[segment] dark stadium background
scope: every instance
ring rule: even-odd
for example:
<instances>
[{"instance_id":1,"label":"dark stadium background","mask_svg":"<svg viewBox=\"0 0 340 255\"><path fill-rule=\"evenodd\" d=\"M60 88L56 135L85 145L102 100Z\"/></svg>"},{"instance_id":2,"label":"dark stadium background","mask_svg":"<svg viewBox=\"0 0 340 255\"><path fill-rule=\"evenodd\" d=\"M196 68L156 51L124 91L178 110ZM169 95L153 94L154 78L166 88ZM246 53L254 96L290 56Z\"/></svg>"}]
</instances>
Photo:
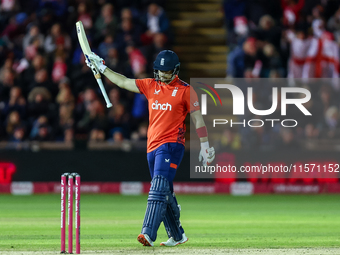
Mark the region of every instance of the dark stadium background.
<instances>
[{"instance_id":1,"label":"dark stadium background","mask_svg":"<svg viewBox=\"0 0 340 255\"><path fill-rule=\"evenodd\" d=\"M160 1L108 0L91 1L81 0L68 1L40 0L10 0L1 2L0 23L0 183L4 192L9 192L10 181L57 182L63 172L79 172L86 182L97 181L113 182L130 181L149 182L146 157L147 105L144 96L124 91L104 78L105 86L114 107L106 109L102 96L90 69L86 66L75 32L75 23L78 19L83 21L93 51L104 58L110 68L131 78L153 77L152 62L159 51L170 48L178 54L181 62L180 78L188 83L192 77L249 78L286 78L290 72L288 63L291 56L289 31L306 39L319 35L320 40L327 36L340 48L340 11L338 1L334 0L275 0L271 1L261 0ZM340 142L339 86L322 83L314 92L313 103L319 112L311 123L291 132L278 132L274 139L268 132L244 131L237 129L226 129L227 139L220 145L228 148L229 153L234 154L239 165L248 160L254 151L259 159L268 160L271 156L265 149L269 144L273 145L273 151L284 162L291 161L291 148L298 148L293 154L308 161L316 157L322 160L337 160ZM189 173L189 154L188 149L174 181L181 182L194 182ZM301 185L320 185L320 180L301 179L294 183ZM147 22L151 13L157 13L157 31ZM327 191L326 185L334 185L333 178L330 184L321 181L323 186L317 192ZM334 63L338 76L339 56L334 56ZM271 184L270 180L252 180L259 184ZM263 100L262 91L255 91L257 99ZM213 184L214 179L199 179ZM336 186L332 192L340 192L340 188ZM190 121L188 117L186 126L190 127ZM290 184L289 178L282 183Z\"/></svg>"}]
</instances>

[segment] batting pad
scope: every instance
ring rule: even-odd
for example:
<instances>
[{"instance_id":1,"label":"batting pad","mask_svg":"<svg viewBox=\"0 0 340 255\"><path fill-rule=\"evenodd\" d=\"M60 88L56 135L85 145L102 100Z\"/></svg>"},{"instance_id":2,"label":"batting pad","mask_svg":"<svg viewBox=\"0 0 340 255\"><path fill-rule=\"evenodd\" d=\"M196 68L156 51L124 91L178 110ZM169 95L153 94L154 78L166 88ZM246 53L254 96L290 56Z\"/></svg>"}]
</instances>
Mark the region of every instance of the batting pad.
<instances>
[{"instance_id":1,"label":"batting pad","mask_svg":"<svg viewBox=\"0 0 340 255\"><path fill-rule=\"evenodd\" d=\"M175 194L169 196L169 198L167 208L163 222L169 238L173 237L175 241L178 241L182 239L182 232L180 228L181 224L179 219L180 217L180 211L177 204L175 197L174 198Z\"/></svg>"},{"instance_id":2,"label":"batting pad","mask_svg":"<svg viewBox=\"0 0 340 255\"><path fill-rule=\"evenodd\" d=\"M148 198L148 202L142 229L141 233L146 234L150 237L152 241L155 241L157 237L157 232L161 222L163 221L167 208L167 200L172 197L168 180L164 177L160 175L156 175L152 180Z\"/></svg>"}]
</instances>

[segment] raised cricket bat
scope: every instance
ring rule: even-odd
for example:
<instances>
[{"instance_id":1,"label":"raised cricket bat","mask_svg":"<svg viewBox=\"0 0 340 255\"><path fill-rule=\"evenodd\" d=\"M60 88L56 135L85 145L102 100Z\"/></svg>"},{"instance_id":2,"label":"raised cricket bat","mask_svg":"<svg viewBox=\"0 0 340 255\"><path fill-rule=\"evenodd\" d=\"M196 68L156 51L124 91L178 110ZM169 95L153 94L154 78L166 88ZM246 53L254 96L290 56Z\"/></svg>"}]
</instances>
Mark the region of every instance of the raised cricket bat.
<instances>
[{"instance_id":1,"label":"raised cricket bat","mask_svg":"<svg viewBox=\"0 0 340 255\"><path fill-rule=\"evenodd\" d=\"M90 58L88 56L91 52L91 51L85 32L83 25L81 21L79 21L76 23L76 27L78 39L82 50L87 61L91 62ZM112 105L105 90L101 77L99 70L98 71L94 64L94 69L95 73L94 75L102 93L106 103L107 108L113 107L112 106Z\"/></svg>"}]
</instances>

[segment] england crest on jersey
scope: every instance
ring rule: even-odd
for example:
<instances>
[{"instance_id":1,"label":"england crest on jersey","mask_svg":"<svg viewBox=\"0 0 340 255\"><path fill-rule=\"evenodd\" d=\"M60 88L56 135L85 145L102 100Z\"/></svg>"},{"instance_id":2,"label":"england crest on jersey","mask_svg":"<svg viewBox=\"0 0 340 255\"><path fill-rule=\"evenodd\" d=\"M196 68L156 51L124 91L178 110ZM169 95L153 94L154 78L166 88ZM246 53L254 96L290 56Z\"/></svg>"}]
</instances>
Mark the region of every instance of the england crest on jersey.
<instances>
[{"instance_id":1,"label":"england crest on jersey","mask_svg":"<svg viewBox=\"0 0 340 255\"><path fill-rule=\"evenodd\" d=\"M173 91L172 94L173 97L175 97L178 90L177 86Z\"/></svg>"}]
</instances>

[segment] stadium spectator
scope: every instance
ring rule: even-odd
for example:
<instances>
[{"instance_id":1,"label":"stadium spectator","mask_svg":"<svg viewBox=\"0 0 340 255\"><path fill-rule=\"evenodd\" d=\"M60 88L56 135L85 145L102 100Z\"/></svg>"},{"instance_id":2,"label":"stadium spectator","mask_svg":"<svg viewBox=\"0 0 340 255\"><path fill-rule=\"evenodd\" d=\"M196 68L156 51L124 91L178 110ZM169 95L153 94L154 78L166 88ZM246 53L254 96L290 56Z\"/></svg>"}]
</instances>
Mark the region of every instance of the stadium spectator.
<instances>
[{"instance_id":1,"label":"stadium spectator","mask_svg":"<svg viewBox=\"0 0 340 255\"><path fill-rule=\"evenodd\" d=\"M258 47L257 40L254 38L250 38L243 44L244 58L244 63L245 71L253 70L251 75L255 77L259 77L260 72L262 68L262 63L260 59L261 57L261 52Z\"/></svg>"},{"instance_id":2,"label":"stadium spectator","mask_svg":"<svg viewBox=\"0 0 340 255\"><path fill-rule=\"evenodd\" d=\"M36 119L38 116L45 115L53 114L52 107L51 103L50 103L52 98L50 93L47 88L43 87L34 87L30 92L28 96L28 113L29 119Z\"/></svg>"},{"instance_id":3,"label":"stadium spectator","mask_svg":"<svg viewBox=\"0 0 340 255\"><path fill-rule=\"evenodd\" d=\"M15 76L14 71L8 68L3 71L3 77L0 84L0 100L3 101L8 101L11 88L15 86Z\"/></svg>"},{"instance_id":4,"label":"stadium spectator","mask_svg":"<svg viewBox=\"0 0 340 255\"><path fill-rule=\"evenodd\" d=\"M123 129L124 137L129 138L130 134L130 115L126 110L124 105L120 103L119 102L116 106L111 109L110 110L108 113L108 118L110 127L110 131L111 130L118 127Z\"/></svg>"},{"instance_id":5,"label":"stadium spectator","mask_svg":"<svg viewBox=\"0 0 340 255\"><path fill-rule=\"evenodd\" d=\"M235 40L237 32L236 33L237 28L237 24L238 20L242 20L246 19L245 15L247 2L245 1L247 0L224 0L223 3L223 9L225 16L225 21L228 33L227 35L228 39L228 44L232 46L236 44L236 40Z\"/></svg>"},{"instance_id":6,"label":"stadium spectator","mask_svg":"<svg viewBox=\"0 0 340 255\"><path fill-rule=\"evenodd\" d=\"M117 28L117 20L115 15L114 14L114 5L108 3L104 5L103 6L101 10L101 15L97 18L95 23L94 25L95 35L94 33L94 38L96 42L102 41L105 37L105 36L110 35L115 36L115 35Z\"/></svg>"},{"instance_id":7,"label":"stadium spectator","mask_svg":"<svg viewBox=\"0 0 340 255\"><path fill-rule=\"evenodd\" d=\"M93 25L92 19L89 11L89 7L87 3L85 2L80 2L77 9L78 15L77 21L82 21L83 24L85 29L90 30L88 29L92 29Z\"/></svg>"},{"instance_id":8,"label":"stadium spectator","mask_svg":"<svg viewBox=\"0 0 340 255\"><path fill-rule=\"evenodd\" d=\"M115 87L111 89L109 93L109 97L111 104L112 102L113 108L121 102L121 97L120 92L121 94L120 90L121 92L120 88L116 87Z\"/></svg>"},{"instance_id":9,"label":"stadium spectator","mask_svg":"<svg viewBox=\"0 0 340 255\"><path fill-rule=\"evenodd\" d=\"M6 70L12 70L13 66L14 63L13 58L9 57L7 58L6 58L3 65L0 69L0 80L1 82L4 78L4 75Z\"/></svg>"},{"instance_id":10,"label":"stadium spectator","mask_svg":"<svg viewBox=\"0 0 340 255\"><path fill-rule=\"evenodd\" d=\"M55 88L49 78L47 69L43 68L35 73L34 78L34 79L29 86L29 90L31 90L36 87L41 87L45 88L50 92L55 92Z\"/></svg>"},{"instance_id":11,"label":"stadium spectator","mask_svg":"<svg viewBox=\"0 0 340 255\"><path fill-rule=\"evenodd\" d=\"M333 40L333 35L330 33L320 29L320 32L317 32L316 35L322 38L318 38L314 37L311 41L307 54L306 62L303 69L302 77L306 79L309 78L339 78L339 47Z\"/></svg>"},{"instance_id":12,"label":"stadium spectator","mask_svg":"<svg viewBox=\"0 0 340 255\"><path fill-rule=\"evenodd\" d=\"M4 29L0 35L2 37L13 47L14 45L12 44L17 44L18 42L18 38L24 31L26 23L27 18L27 14L25 13L19 13L14 16L11 16L7 25Z\"/></svg>"},{"instance_id":13,"label":"stadium spectator","mask_svg":"<svg viewBox=\"0 0 340 255\"><path fill-rule=\"evenodd\" d=\"M64 132L63 141L68 142L72 142L74 139L74 129L70 127L68 127L64 129Z\"/></svg>"},{"instance_id":14,"label":"stadium spectator","mask_svg":"<svg viewBox=\"0 0 340 255\"><path fill-rule=\"evenodd\" d=\"M99 44L98 50L101 55L102 55L104 59L107 59L109 54L110 49L115 48L114 40L113 36L109 34L110 35L106 35L104 40L103 42Z\"/></svg>"},{"instance_id":15,"label":"stadium spectator","mask_svg":"<svg viewBox=\"0 0 340 255\"><path fill-rule=\"evenodd\" d=\"M8 114L8 116L5 126L6 124L6 132L8 139L12 138L14 134L15 129L23 125L23 122L20 116L19 112L15 111L13 111Z\"/></svg>"},{"instance_id":16,"label":"stadium spectator","mask_svg":"<svg viewBox=\"0 0 340 255\"><path fill-rule=\"evenodd\" d=\"M148 9L144 16L142 20L143 23L146 31L143 35L143 36L142 40L145 45L152 43L153 38L156 33L162 33L166 34L169 32L170 24L170 23L162 7L161 7L155 3L151 3L148 7Z\"/></svg>"},{"instance_id":17,"label":"stadium spectator","mask_svg":"<svg viewBox=\"0 0 340 255\"><path fill-rule=\"evenodd\" d=\"M109 47L108 50L107 57L105 61L107 65L108 66L113 70L120 73L125 73L125 69L123 64L122 63L120 58L119 57L119 53L116 47Z\"/></svg>"},{"instance_id":18,"label":"stadium spectator","mask_svg":"<svg viewBox=\"0 0 340 255\"><path fill-rule=\"evenodd\" d=\"M233 77L236 78L240 78L244 77L245 66L244 57L245 59L245 54L244 47L247 47L245 43L250 43L246 41L243 45L239 45L232 50L228 55L227 60L227 65L228 67L227 72L227 76L231 78Z\"/></svg>"},{"instance_id":19,"label":"stadium spectator","mask_svg":"<svg viewBox=\"0 0 340 255\"><path fill-rule=\"evenodd\" d=\"M128 56L132 71L134 77L138 78L142 78L145 75L147 62L146 58L144 57L141 51L137 48L135 46L133 42L129 42L126 48L126 52Z\"/></svg>"},{"instance_id":20,"label":"stadium spectator","mask_svg":"<svg viewBox=\"0 0 340 255\"><path fill-rule=\"evenodd\" d=\"M132 20L128 19L124 19L121 24L121 28L117 33L117 35L115 40L117 44L117 47L122 51L124 51L127 45L131 42L138 46L140 45L141 29L137 26L135 26Z\"/></svg>"},{"instance_id":21,"label":"stadium spectator","mask_svg":"<svg viewBox=\"0 0 340 255\"><path fill-rule=\"evenodd\" d=\"M306 61L308 50L310 46L310 39L306 37L305 31L299 30L295 33L289 29L286 33L286 37L288 41L290 44L290 57L288 63L288 78L292 79L297 78L302 78L303 67L304 67Z\"/></svg>"},{"instance_id":22,"label":"stadium spectator","mask_svg":"<svg viewBox=\"0 0 340 255\"><path fill-rule=\"evenodd\" d=\"M275 25L275 21L270 15L266 15L262 17L261 18L259 22L259 28L253 31L254 36L256 37L259 42L261 47L263 47L266 43L270 43L274 45L277 49L278 48L280 47L281 29Z\"/></svg>"},{"instance_id":23,"label":"stadium spectator","mask_svg":"<svg viewBox=\"0 0 340 255\"><path fill-rule=\"evenodd\" d=\"M130 8L125 8L121 10L121 20L128 19L133 20L133 14Z\"/></svg>"},{"instance_id":24,"label":"stadium spectator","mask_svg":"<svg viewBox=\"0 0 340 255\"><path fill-rule=\"evenodd\" d=\"M91 89L86 89L84 96L85 113L82 114L82 118L78 121L77 126L78 130L83 133L90 133L90 140L94 139L95 140L101 140L101 138L105 139L105 134L108 128L108 122L107 117L105 113L105 109L103 104L99 101L95 91ZM101 134L104 133L104 136Z\"/></svg>"},{"instance_id":25,"label":"stadium spectator","mask_svg":"<svg viewBox=\"0 0 340 255\"><path fill-rule=\"evenodd\" d=\"M52 70L52 81L55 83L57 83L66 76L67 72L67 65L65 62L65 56L63 55L58 54L55 58Z\"/></svg>"},{"instance_id":26,"label":"stadium spectator","mask_svg":"<svg viewBox=\"0 0 340 255\"><path fill-rule=\"evenodd\" d=\"M60 90L56 100L59 105L59 127L63 129L67 127L72 126L74 122L73 117L73 113L75 106L75 100L69 87L65 87Z\"/></svg>"},{"instance_id":27,"label":"stadium spectator","mask_svg":"<svg viewBox=\"0 0 340 255\"><path fill-rule=\"evenodd\" d=\"M26 116L26 101L22 94L22 91L20 87L12 87L10 91L10 96L9 100L5 105L4 109L3 110L3 114L6 115L10 112L15 111L16 111L20 114L21 118L25 118Z\"/></svg>"},{"instance_id":28,"label":"stadium spectator","mask_svg":"<svg viewBox=\"0 0 340 255\"><path fill-rule=\"evenodd\" d=\"M21 142L25 141L26 137L26 130L24 126L22 125L17 127L16 127L13 133L14 134L10 136L9 141L14 142Z\"/></svg>"},{"instance_id":29,"label":"stadium spectator","mask_svg":"<svg viewBox=\"0 0 340 255\"><path fill-rule=\"evenodd\" d=\"M148 124L147 122L144 122L140 124L137 131L133 132L131 135L131 139L134 141L145 141L147 140L147 136Z\"/></svg>"},{"instance_id":30,"label":"stadium spectator","mask_svg":"<svg viewBox=\"0 0 340 255\"><path fill-rule=\"evenodd\" d=\"M91 130L90 135L89 141L94 142L100 142L105 140L105 131L101 129L100 129L95 128Z\"/></svg>"},{"instance_id":31,"label":"stadium spectator","mask_svg":"<svg viewBox=\"0 0 340 255\"><path fill-rule=\"evenodd\" d=\"M44 115L39 116L36 120L35 119L32 125L31 131L29 136L30 138L31 139L32 139L37 136L39 131L39 127L44 124L48 125L48 118Z\"/></svg>"},{"instance_id":32,"label":"stadium spectator","mask_svg":"<svg viewBox=\"0 0 340 255\"><path fill-rule=\"evenodd\" d=\"M32 140L34 141L38 141L42 142L47 141L52 141L54 137L53 138L52 131L52 127L47 124L40 124L38 128L38 132L36 136L34 136Z\"/></svg>"},{"instance_id":33,"label":"stadium spectator","mask_svg":"<svg viewBox=\"0 0 340 255\"><path fill-rule=\"evenodd\" d=\"M334 106L332 106L328 108L327 107L324 118L319 124L319 126L321 130L321 137L323 138L334 139L338 139L340 138L340 134L339 130L340 126L339 117L339 112L338 107Z\"/></svg>"},{"instance_id":34,"label":"stadium spectator","mask_svg":"<svg viewBox=\"0 0 340 255\"><path fill-rule=\"evenodd\" d=\"M166 35L162 33L158 33L154 35L153 39L153 43L149 45L147 45L141 48L141 50L146 59L147 63L147 73L151 75L153 74L153 62L159 52L166 49L167 47L167 40L168 42Z\"/></svg>"},{"instance_id":35,"label":"stadium spectator","mask_svg":"<svg viewBox=\"0 0 340 255\"><path fill-rule=\"evenodd\" d=\"M293 26L299 21L300 15L305 3L305 0L298 0L298 2L297 2L294 0L281 0L281 4L283 12L283 24L286 26L292 27Z\"/></svg>"},{"instance_id":36,"label":"stadium spectator","mask_svg":"<svg viewBox=\"0 0 340 255\"><path fill-rule=\"evenodd\" d=\"M12 13L16 10L18 10L19 6L18 6L16 1L15 0L12 0L8 1L2 1L1 6L1 12L6 13Z\"/></svg>"},{"instance_id":37,"label":"stadium spectator","mask_svg":"<svg viewBox=\"0 0 340 255\"><path fill-rule=\"evenodd\" d=\"M69 50L71 49L71 40L69 36L65 34L62 30L61 24L57 23L51 27L50 32L46 37L44 44L44 49L47 54L53 52L60 46L64 48L62 49Z\"/></svg>"},{"instance_id":38,"label":"stadium spectator","mask_svg":"<svg viewBox=\"0 0 340 255\"><path fill-rule=\"evenodd\" d=\"M119 127L115 128L110 131L110 137L112 137L108 140L112 141L117 142L122 142L124 140L123 129Z\"/></svg>"},{"instance_id":39,"label":"stadium spectator","mask_svg":"<svg viewBox=\"0 0 340 255\"><path fill-rule=\"evenodd\" d=\"M28 32L23 39L23 49L25 49L31 45L34 40L34 39L38 39L39 43L39 45L43 45L44 43L44 37L42 33L41 35L39 28L37 24L31 24Z\"/></svg>"},{"instance_id":40,"label":"stadium spectator","mask_svg":"<svg viewBox=\"0 0 340 255\"><path fill-rule=\"evenodd\" d=\"M340 44L340 7L336 12L329 20L327 24L327 29L328 27L329 31L334 33L335 39L338 44Z\"/></svg>"},{"instance_id":41,"label":"stadium spectator","mask_svg":"<svg viewBox=\"0 0 340 255\"><path fill-rule=\"evenodd\" d=\"M148 105L147 100L145 96L141 94L135 94L131 111L131 122L130 126L132 130L136 130L138 125L143 122L148 120Z\"/></svg>"},{"instance_id":42,"label":"stadium spectator","mask_svg":"<svg viewBox=\"0 0 340 255\"><path fill-rule=\"evenodd\" d=\"M82 53L79 57L78 62L73 65L72 71L70 74L70 78L72 81L72 90L73 90L75 94L79 94L81 92L85 90L85 88L90 86L92 87L97 86L95 81L93 79L93 75L91 71L87 67L85 63L85 58L83 54Z\"/></svg>"}]
</instances>

